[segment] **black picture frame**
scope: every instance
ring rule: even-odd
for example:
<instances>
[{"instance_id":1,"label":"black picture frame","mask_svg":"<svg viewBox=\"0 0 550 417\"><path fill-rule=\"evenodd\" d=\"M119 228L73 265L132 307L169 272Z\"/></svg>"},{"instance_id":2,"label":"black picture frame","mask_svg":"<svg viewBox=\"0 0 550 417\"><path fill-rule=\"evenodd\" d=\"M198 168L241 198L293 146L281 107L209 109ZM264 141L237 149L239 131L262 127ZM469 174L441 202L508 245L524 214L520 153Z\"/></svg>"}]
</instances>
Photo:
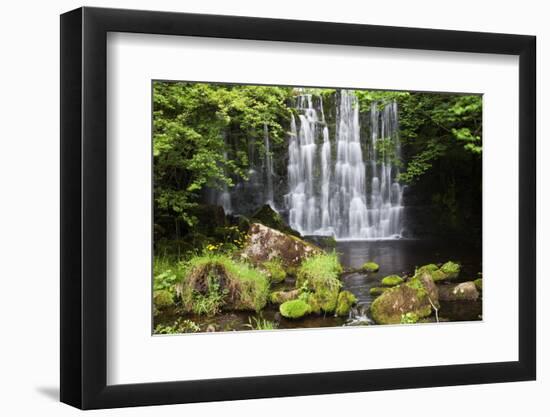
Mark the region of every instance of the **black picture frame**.
<instances>
[{"instance_id":1,"label":"black picture frame","mask_svg":"<svg viewBox=\"0 0 550 417\"><path fill-rule=\"evenodd\" d=\"M61 367L61 401L82 409L89 409L290 396L534 380L536 376L536 66L536 38L531 36L288 20L83 7L61 15ZM514 55L519 56L519 277L519 361L507 362L284 375L263 376L107 386L107 303L107 182L106 41L108 32L122 32L328 44Z\"/></svg>"}]
</instances>

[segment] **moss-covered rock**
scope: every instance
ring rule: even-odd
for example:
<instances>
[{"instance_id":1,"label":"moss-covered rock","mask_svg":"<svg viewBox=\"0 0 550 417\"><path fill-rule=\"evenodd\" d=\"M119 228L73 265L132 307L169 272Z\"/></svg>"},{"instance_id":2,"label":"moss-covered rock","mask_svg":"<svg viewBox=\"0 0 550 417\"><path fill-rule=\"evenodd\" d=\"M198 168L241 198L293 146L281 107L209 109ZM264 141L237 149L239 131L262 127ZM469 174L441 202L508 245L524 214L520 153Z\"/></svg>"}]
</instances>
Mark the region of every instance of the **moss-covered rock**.
<instances>
[{"instance_id":1,"label":"moss-covered rock","mask_svg":"<svg viewBox=\"0 0 550 417\"><path fill-rule=\"evenodd\" d=\"M289 227L280 214L272 208L269 204L265 204L250 217L253 222L264 224L263 225L282 232L288 234L300 237L299 233L293 229Z\"/></svg>"},{"instance_id":2,"label":"moss-covered rock","mask_svg":"<svg viewBox=\"0 0 550 417\"><path fill-rule=\"evenodd\" d=\"M223 309L228 310L249 310L258 311L266 305L269 291L269 279L264 273L244 263L236 261L225 255L209 254L195 257L189 260L187 270L184 277L176 286L177 293L181 299L184 310L197 314L214 315Z\"/></svg>"},{"instance_id":3,"label":"moss-covered rock","mask_svg":"<svg viewBox=\"0 0 550 417\"><path fill-rule=\"evenodd\" d=\"M311 313L311 308L309 304L304 301L300 299L295 300L287 301L280 305L279 310L282 316L286 318L293 319L297 319Z\"/></svg>"},{"instance_id":4,"label":"moss-covered rock","mask_svg":"<svg viewBox=\"0 0 550 417\"><path fill-rule=\"evenodd\" d=\"M263 263L262 267L266 272L267 275L272 283L280 283L284 281L286 277L286 272L283 267L281 261L277 259L273 259Z\"/></svg>"},{"instance_id":5,"label":"moss-covered rock","mask_svg":"<svg viewBox=\"0 0 550 417\"><path fill-rule=\"evenodd\" d=\"M391 276L387 276L382 279L381 284L386 287L391 287L402 284L405 281L400 276L396 275L389 275Z\"/></svg>"},{"instance_id":6,"label":"moss-covered rock","mask_svg":"<svg viewBox=\"0 0 550 417\"><path fill-rule=\"evenodd\" d=\"M348 316L352 306L357 302L357 298L349 291L341 291L338 296L337 303L336 311L335 312L337 316Z\"/></svg>"},{"instance_id":7,"label":"moss-covered rock","mask_svg":"<svg viewBox=\"0 0 550 417\"><path fill-rule=\"evenodd\" d=\"M369 290L369 294L374 296L378 296L390 289L387 287L371 287Z\"/></svg>"},{"instance_id":8,"label":"moss-covered rock","mask_svg":"<svg viewBox=\"0 0 550 417\"><path fill-rule=\"evenodd\" d=\"M154 306L159 309L169 307L174 305L174 297L172 293L170 291L166 290L157 290L153 292L153 298Z\"/></svg>"},{"instance_id":9,"label":"moss-covered rock","mask_svg":"<svg viewBox=\"0 0 550 417\"><path fill-rule=\"evenodd\" d=\"M417 269L417 273L426 271L431 272L437 271L439 268L437 265L432 263L432 264L423 265Z\"/></svg>"},{"instance_id":10,"label":"moss-covered rock","mask_svg":"<svg viewBox=\"0 0 550 417\"><path fill-rule=\"evenodd\" d=\"M476 301L479 297L479 293L474 282L470 281L457 284L448 284L439 286L439 296L442 301Z\"/></svg>"},{"instance_id":11,"label":"moss-covered rock","mask_svg":"<svg viewBox=\"0 0 550 417\"><path fill-rule=\"evenodd\" d=\"M367 272L378 272L379 268L379 266L377 263L370 261L363 264L362 269L363 270Z\"/></svg>"},{"instance_id":12,"label":"moss-covered rock","mask_svg":"<svg viewBox=\"0 0 550 417\"><path fill-rule=\"evenodd\" d=\"M374 321L379 324L401 324L402 316L411 313L420 319L431 315L432 311L432 302L437 308L438 304L438 291L429 274L426 273L421 276L412 278L410 281L395 287L390 288L377 298L373 302L370 309L371 315Z\"/></svg>"},{"instance_id":13,"label":"moss-covered rock","mask_svg":"<svg viewBox=\"0 0 550 417\"><path fill-rule=\"evenodd\" d=\"M460 264L450 261L447 262L441 266L440 271L444 273L446 275L446 279L450 280L458 278L461 269Z\"/></svg>"},{"instance_id":14,"label":"moss-covered rock","mask_svg":"<svg viewBox=\"0 0 550 417\"><path fill-rule=\"evenodd\" d=\"M295 290L285 291L275 291L270 294L270 302L273 304L281 304L287 301L293 300L298 298L301 292L297 289L293 289Z\"/></svg>"},{"instance_id":15,"label":"moss-covered rock","mask_svg":"<svg viewBox=\"0 0 550 417\"><path fill-rule=\"evenodd\" d=\"M241 253L241 256L255 265L259 265L271 260L276 259L280 260L284 269L288 272L294 268L296 268L306 259L312 256L324 253L320 248L299 238L268 227L258 223L253 223L250 228L247 240Z\"/></svg>"},{"instance_id":16,"label":"moss-covered rock","mask_svg":"<svg viewBox=\"0 0 550 417\"><path fill-rule=\"evenodd\" d=\"M325 254L319 255L306 259L299 268L297 272L296 283L296 288L308 293L310 293L311 303L319 306L322 311L330 313L334 312L337 306L338 294L342 285L340 278L340 274L344 271L338 259L337 254Z\"/></svg>"},{"instance_id":17,"label":"moss-covered rock","mask_svg":"<svg viewBox=\"0 0 550 417\"><path fill-rule=\"evenodd\" d=\"M482 291L482 278L479 278L473 281L477 290L480 291Z\"/></svg>"}]
</instances>

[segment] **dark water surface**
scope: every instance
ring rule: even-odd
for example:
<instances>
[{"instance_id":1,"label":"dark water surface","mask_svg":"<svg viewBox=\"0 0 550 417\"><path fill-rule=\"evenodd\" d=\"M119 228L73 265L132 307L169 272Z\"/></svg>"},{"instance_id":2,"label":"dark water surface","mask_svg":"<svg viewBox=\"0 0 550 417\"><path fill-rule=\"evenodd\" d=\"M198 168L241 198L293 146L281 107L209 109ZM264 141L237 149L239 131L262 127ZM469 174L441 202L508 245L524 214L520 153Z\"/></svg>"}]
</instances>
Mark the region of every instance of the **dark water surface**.
<instances>
[{"instance_id":1,"label":"dark water surface","mask_svg":"<svg viewBox=\"0 0 550 417\"><path fill-rule=\"evenodd\" d=\"M381 279L388 275L396 274L401 276L414 274L415 267L431 263L439 264L451 260L462 265L459 281L469 281L478 278L481 271L481 249L473 246L447 241L400 239L398 240L361 241L339 241L335 248L345 269L350 270L360 268L365 262L373 261L380 265L380 270L376 273L350 272L342 276L343 288L352 292L358 298L358 305L349 318L338 318L331 315L323 316L310 315L300 320L289 320L280 316L277 307L269 306L262 311L262 317L267 320L277 322L279 329L331 327L349 324L372 324L368 314L368 309L374 298L369 292L370 288L380 286ZM200 325L202 331L208 329L218 331L251 330L247 325L252 317L257 317L257 313L241 312L229 312L210 317L199 316L187 314L183 315L178 314L177 309L155 317L155 326L160 323L170 325L179 317L192 320ZM446 321L468 321L481 319L482 300L474 302L441 302L439 317ZM286 282L285 286L292 288L293 282Z\"/></svg>"}]
</instances>

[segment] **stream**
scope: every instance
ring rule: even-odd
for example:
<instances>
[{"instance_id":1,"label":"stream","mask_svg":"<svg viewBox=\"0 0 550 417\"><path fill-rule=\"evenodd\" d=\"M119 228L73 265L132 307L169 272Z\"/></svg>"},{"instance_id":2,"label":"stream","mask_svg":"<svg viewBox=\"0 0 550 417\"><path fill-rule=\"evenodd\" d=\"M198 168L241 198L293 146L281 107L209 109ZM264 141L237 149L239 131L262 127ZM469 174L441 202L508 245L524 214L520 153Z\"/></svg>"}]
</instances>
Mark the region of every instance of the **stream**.
<instances>
[{"instance_id":1,"label":"stream","mask_svg":"<svg viewBox=\"0 0 550 417\"><path fill-rule=\"evenodd\" d=\"M347 325L372 324L368 314L368 309L375 297L369 294L370 288L380 286L380 280L387 275L412 275L415 267L431 263L443 263L449 260L458 261L462 266L460 277L457 282L475 280L481 270L481 250L472 246L444 241L404 239L390 239L371 241L338 241L335 249L340 255L340 261L346 270L358 269L367 261L374 261L380 265L380 270L376 273L352 272L344 273L342 277L343 288L353 293L358 299L357 305L348 318L318 315L311 315L299 320L289 320L281 317L276 306L269 305L262 311L261 318L276 322L279 329L332 327ZM213 317L208 317L191 314L179 314L175 309L154 317L154 325L162 324L169 325L179 318L192 320L200 326L202 330L219 331L250 330L249 322L259 314L248 312L224 312ZM482 299L478 301L456 302L441 302L439 316L442 321L465 321L482 320ZM295 283L287 279L284 284L280 284L275 289L292 289Z\"/></svg>"}]
</instances>

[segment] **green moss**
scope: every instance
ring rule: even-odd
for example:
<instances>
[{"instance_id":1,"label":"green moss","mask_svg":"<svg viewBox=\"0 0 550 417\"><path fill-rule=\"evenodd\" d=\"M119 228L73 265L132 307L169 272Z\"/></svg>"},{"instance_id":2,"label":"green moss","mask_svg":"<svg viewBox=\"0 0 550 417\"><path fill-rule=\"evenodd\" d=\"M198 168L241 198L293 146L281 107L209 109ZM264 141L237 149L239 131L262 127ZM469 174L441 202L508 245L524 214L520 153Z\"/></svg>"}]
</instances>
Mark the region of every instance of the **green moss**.
<instances>
[{"instance_id":1,"label":"green moss","mask_svg":"<svg viewBox=\"0 0 550 417\"><path fill-rule=\"evenodd\" d=\"M294 300L288 301L280 305L279 310L282 316L287 318L294 319L300 318L310 313L311 309L310 305L301 299Z\"/></svg>"},{"instance_id":2,"label":"green moss","mask_svg":"<svg viewBox=\"0 0 550 417\"><path fill-rule=\"evenodd\" d=\"M342 284L339 277L343 270L336 253L319 255L306 259L299 268L297 272L296 287L302 291L312 293L311 297L315 299L314 303L319 305L322 310L326 312L332 312L335 310L339 291Z\"/></svg>"},{"instance_id":3,"label":"green moss","mask_svg":"<svg viewBox=\"0 0 550 417\"><path fill-rule=\"evenodd\" d=\"M363 264L362 269L367 272L376 272L379 270L379 266L377 263L370 261Z\"/></svg>"},{"instance_id":4,"label":"green moss","mask_svg":"<svg viewBox=\"0 0 550 417\"><path fill-rule=\"evenodd\" d=\"M480 291L482 291L482 278L479 278L473 281L477 290Z\"/></svg>"},{"instance_id":5,"label":"green moss","mask_svg":"<svg viewBox=\"0 0 550 417\"><path fill-rule=\"evenodd\" d=\"M413 312L409 312L405 314L403 314L401 315L401 319L400 323L403 324L413 324L418 322L419 318L417 314Z\"/></svg>"},{"instance_id":6,"label":"green moss","mask_svg":"<svg viewBox=\"0 0 550 417\"><path fill-rule=\"evenodd\" d=\"M377 296L378 296L389 290L389 288L377 287L371 287L369 290L370 295Z\"/></svg>"},{"instance_id":7,"label":"green moss","mask_svg":"<svg viewBox=\"0 0 550 417\"><path fill-rule=\"evenodd\" d=\"M396 275L391 275L383 278L381 282L383 286L390 287L391 287L402 284L405 281L400 276Z\"/></svg>"},{"instance_id":8,"label":"green moss","mask_svg":"<svg viewBox=\"0 0 550 417\"><path fill-rule=\"evenodd\" d=\"M258 311L264 307L267 302L269 287L269 280L265 274L245 263L236 261L225 255L215 254L204 254L193 258L186 263L186 275L177 286L177 290L181 298L184 309L199 314L214 315L223 309L246 310L253 310Z\"/></svg>"},{"instance_id":9,"label":"green moss","mask_svg":"<svg viewBox=\"0 0 550 417\"><path fill-rule=\"evenodd\" d=\"M286 273L283 267L282 262L278 259L273 259L263 263L262 266L266 271L269 278L272 283L279 283L284 281L286 277Z\"/></svg>"},{"instance_id":10,"label":"green moss","mask_svg":"<svg viewBox=\"0 0 550 417\"><path fill-rule=\"evenodd\" d=\"M423 265L417 269L417 272L421 272L426 271L433 272L438 270L439 268L437 265L432 263L432 264Z\"/></svg>"},{"instance_id":11,"label":"green moss","mask_svg":"<svg viewBox=\"0 0 550 417\"><path fill-rule=\"evenodd\" d=\"M449 261L447 262L441 266L440 271L447 275L447 279L452 279L457 278L460 272L460 264L452 262L453 261Z\"/></svg>"},{"instance_id":12,"label":"green moss","mask_svg":"<svg viewBox=\"0 0 550 417\"><path fill-rule=\"evenodd\" d=\"M166 290L157 290L153 292L153 298L154 306L157 308L163 308L168 307L174 305L174 299L173 295L170 291Z\"/></svg>"},{"instance_id":13,"label":"green moss","mask_svg":"<svg viewBox=\"0 0 550 417\"><path fill-rule=\"evenodd\" d=\"M348 316L350 310L353 305L357 302L357 298L349 291L341 291L338 296L337 303L336 311L335 312L337 316Z\"/></svg>"}]
</instances>

